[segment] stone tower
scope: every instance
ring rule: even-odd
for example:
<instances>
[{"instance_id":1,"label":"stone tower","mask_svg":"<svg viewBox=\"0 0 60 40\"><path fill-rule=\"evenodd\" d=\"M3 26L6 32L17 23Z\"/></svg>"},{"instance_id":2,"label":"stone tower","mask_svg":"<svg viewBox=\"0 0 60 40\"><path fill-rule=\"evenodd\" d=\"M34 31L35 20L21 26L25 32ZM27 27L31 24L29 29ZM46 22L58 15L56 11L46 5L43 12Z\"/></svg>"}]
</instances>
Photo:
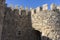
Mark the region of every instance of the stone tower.
<instances>
[{"instance_id":1,"label":"stone tower","mask_svg":"<svg viewBox=\"0 0 60 40\"><path fill-rule=\"evenodd\" d=\"M1 40L1 36L3 24L3 20L4 14L5 8L4 10L5 6L5 0L0 0L0 40Z\"/></svg>"}]
</instances>

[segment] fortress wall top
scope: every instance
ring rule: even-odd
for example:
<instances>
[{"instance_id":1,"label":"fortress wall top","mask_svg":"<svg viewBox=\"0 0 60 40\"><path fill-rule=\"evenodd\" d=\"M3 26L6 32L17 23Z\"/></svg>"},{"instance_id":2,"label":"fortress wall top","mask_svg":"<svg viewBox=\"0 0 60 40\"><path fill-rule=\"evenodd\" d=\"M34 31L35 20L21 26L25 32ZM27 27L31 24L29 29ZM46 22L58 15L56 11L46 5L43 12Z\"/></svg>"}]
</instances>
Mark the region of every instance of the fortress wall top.
<instances>
[{"instance_id":1,"label":"fortress wall top","mask_svg":"<svg viewBox=\"0 0 60 40\"><path fill-rule=\"evenodd\" d=\"M35 10L36 10L36 13L38 13L42 11L48 11L48 4L44 4L42 7L38 7L35 9L32 9L31 10L31 14L35 14ZM55 4L51 4L50 7L51 12L52 11L58 9L59 9L60 12L60 6L56 6Z\"/></svg>"},{"instance_id":2,"label":"fortress wall top","mask_svg":"<svg viewBox=\"0 0 60 40\"><path fill-rule=\"evenodd\" d=\"M41 11L45 10L48 10L48 4L44 4L42 7L38 7L37 6L36 11L43 10ZM55 9L54 10L58 7L55 5L56 4L51 4L50 7L51 10ZM19 6L21 7L19 8L20 10L24 10L23 6ZM12 10L14 8L12 4L10 6ZM15 9L18 9L18 7L16 4ZM59 5L58 8L59 7L60 7ZM25 7L25 9L26 9L26 8ZM31 10L31 9L30 8L30 10Z\"/></svg>"},{"instance_id":3,"label":"fortress wall top","mask_svg":"<svg viewBox=\"0 0 60 40\"><path fill-rule=\"evenodd\" d=\"M27 6L24 10L23 6L20 6L20 9L17 4L14 9L13 5L10 5L11 10L15 12L17 12L18 10L20 16L21 15L25 15L23 14L27 15L28 15L28 11L29 11ZM25 12L25 11L26 11L27 12ZM23 12L24 12L24 13L23 13Z\"/></svg>"},{"instance_id":4,"label":"fortress wall top","mask_svg":"<svg viewBox=\"0 0 60 40\"><path fill-rule=\"evenodd\" d=\"M27 6L25 9L22 7L24 6L20 6L20 8L16 5L14 9L13 5L10 5L10 7L12 10L17 9L19 10L19 15L23 15L20 13L24 10L26 11L26 15L28 15L28 12L31 11L31 14L35 14L41 12L41 11L45 11L46 10L47 12L48 8L48 4L45 4L41 7L37 7L36 9L30 8L29 10ZM55 4L51 4L50 6L50 10L53 10L51 11L58 9L60 10L60 6L56 6Z\"/></svg>"}]
</instances>

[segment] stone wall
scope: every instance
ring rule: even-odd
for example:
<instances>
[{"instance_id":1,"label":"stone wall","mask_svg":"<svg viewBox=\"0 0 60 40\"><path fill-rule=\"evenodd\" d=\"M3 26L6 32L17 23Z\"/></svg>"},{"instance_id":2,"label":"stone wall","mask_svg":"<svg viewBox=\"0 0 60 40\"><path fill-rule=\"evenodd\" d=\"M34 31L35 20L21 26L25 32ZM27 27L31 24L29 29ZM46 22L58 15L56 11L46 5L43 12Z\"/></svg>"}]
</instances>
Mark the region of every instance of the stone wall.
<instances>
[{"instance_id":1,"label":"stone wall","mask_svg":"<svg viewBox=\"0 0 60 40\"><path fill-rule=\"evenodd\" d=\"M2 7L1 8L0 6L0 38L1 40L1 36L3 24L3 19L4 13L3 15L4 11L1 11L5 9L1 9Z\"/></svg>"},{"instance_id":2,"label":"stone wall","mask_svg":"<svg viewBox=\"0 0 60 40\"><path fill-rule=\"evenodd\" d=\"M47 10L34 13L34 10L32 8L31 14L32 12L31 16L32 22L32 26L34 29L42 32L42 36L44 36L48 37L53 40L60 40L60 39L57 38L60 38L60 21L59 23L60 17L59 19L60 15L59 17L60 14L60 13L59 13L56 11L50 11L52 10L49 11ZM44 40L45 40L45 39L44 38ZM47 40L47 39L46 38L46 40Z\"/></svg>"},{"instance_id":3,"label":"stone wall","mask_svg":"<svg viewBox=\"0 0 60 40\"><path fill-rule=\"evenodd\" d=\"M1 0L0 1L0 40L1 40L2 29L3 25L3 21L5 9L5 3L4 5L5 1Z\"/></svg>"},{"instance_id":4,"label":"stone wall","mask_svg":"<svg viewBox=\"0 0 60 40\"><path fill-rule=\"evenodd\" d=\"M3 25L2 29L3 27L2 32L1 40L38 40L38 36L37 35L32 27L31 18L31 12L29 11L27 12L27 16L26 14L26 10L21 10L20 13L22 15L19 15L19 10L17 9L11 10L11 8L10 7L6 7L3 20Z\"/></svg>"},{"instance_id":5,"label":"stone wall","mask_svg":"<svg viewBox=\"0 0 60 40\"><path fill-rule=\"evenodd\" d=\"M56 5L53 4L51 5L51 10L48 10L48 5L47 4L43 5L43 7L37 7L36 9L30 9L29 11L28 8L25 9L21 6L20 9L18 9L17 5L16 8L14 9L12 7L8 7L5 5L5 0L4 1L0 1L0 2L2 2L2 5L0 4L0 40L39 40L42 39L42 40L60 40L60 11L59 10L57 10ZM39 33L39 32L42 32L42 36L41 36L41 33ZM38 30L36 31L36 30ZM38 33L37 32L38 31ZM38 35L38 34L40 34ZM2 34L1 34L2 33ZM40 35L40 36L39 36ZM49 39L48 39L49 38Z\"/></svg>"}]
</instances>

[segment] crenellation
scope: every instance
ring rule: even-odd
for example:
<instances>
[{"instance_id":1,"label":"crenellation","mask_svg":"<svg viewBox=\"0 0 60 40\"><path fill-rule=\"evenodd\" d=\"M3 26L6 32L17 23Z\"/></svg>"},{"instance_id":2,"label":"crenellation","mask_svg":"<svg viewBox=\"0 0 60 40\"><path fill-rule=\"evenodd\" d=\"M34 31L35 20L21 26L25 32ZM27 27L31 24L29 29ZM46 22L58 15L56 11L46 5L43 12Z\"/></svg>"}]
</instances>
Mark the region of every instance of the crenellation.
<instances>
[{"instance_id":1,"label":"crenellation","mask_svg":"<svg viewBox=\"0 0 60 40\"><path fill-rule=\"evenodd\" d=\"M42 10L45 11L43 10L48 10L48 4L45 4L41 7L43 7Z\"/></svg>"},{"instance_id":2,"label":"crenellation","mask_svg":"<svg viewBox=\"0 0 60 40\"><path fill-rule=\"evenodd\" d=\"M56 10L57 8L56 9L57 6L56 5L52 3L50 7L51 10Z\"/></svg>"},{"instance_id":3,"label":"crenellation","mask_svg":"<svg viewBox=\"0 0 60 40\"><path fill-rule=\"evenodd\" d=\"M26 10L21 10L21 16L26 16Z\"/></svg>"},{"instance_id":4,"label":"crenellation","mask_svg":"<svg viewBox=\"0 0 60 40\"><path fill-rule=\"evenodd\" d=\"M23 6L20 6L19 11L19 15L23 15L21 14L24 9Z\"/></svg>"},{"instance_id":5,"label":"crenellation","mask_svg":"<svg viewBox=\"0 0 60 40\"><path fill-rule=\"evenodd\" d=\"M36 9L36 13L40 13L38 12L42 11L42 7L37 7Z\"/></svg>"}]
</instances>

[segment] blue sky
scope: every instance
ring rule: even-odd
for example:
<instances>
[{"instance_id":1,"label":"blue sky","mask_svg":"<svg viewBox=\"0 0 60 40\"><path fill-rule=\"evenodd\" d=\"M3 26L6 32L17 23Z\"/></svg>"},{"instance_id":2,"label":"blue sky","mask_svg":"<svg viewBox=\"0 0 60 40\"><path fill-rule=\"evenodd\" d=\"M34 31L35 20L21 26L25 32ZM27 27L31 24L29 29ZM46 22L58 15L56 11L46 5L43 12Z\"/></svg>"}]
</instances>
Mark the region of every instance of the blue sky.
<instances>
[{"instance_id":1,"label":"blue sky","mask_svg":"<svg viewBox=\"0 0 60 40\"><path fill-rule=\"evenodd\" d=\"M49 7L51 3L55 3L56 5L60 5L60 0L6 0L7 5L10 6L8 5L13 4L15 6L16 5L21 6L21 5L25 7L27 6L28 8L33 7L31 8L36 8L38 6L42 6L44 4L48 4Z\"/></svg>"}]
</instances>

